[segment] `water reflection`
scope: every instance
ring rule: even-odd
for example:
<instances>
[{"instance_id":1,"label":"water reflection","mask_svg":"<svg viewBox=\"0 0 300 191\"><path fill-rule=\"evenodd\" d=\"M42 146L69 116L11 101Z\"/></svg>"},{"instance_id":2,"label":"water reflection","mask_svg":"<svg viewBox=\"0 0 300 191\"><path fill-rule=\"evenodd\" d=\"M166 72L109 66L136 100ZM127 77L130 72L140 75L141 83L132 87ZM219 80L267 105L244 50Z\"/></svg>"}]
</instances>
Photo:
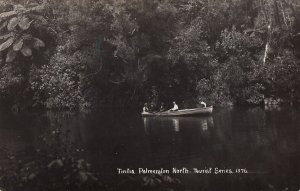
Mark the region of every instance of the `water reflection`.
<instances>
[{"instance_id":1,"label":"water reflection","mask_svg":"<svg viewBox=\"0 0 300 191\"><path fill-rule=\"evenodd\" d=\"M117 112L111 113L103 112L86 115L70 113L34 113L16 116L0 113L0 144L16 152L30 147L34 148L37 144L35 140L41 134L58 127L64 130L71 130L72 141L86 149L86 158L105 176L113 176L116 168L135 168L142 167L157 168L188 167L192 168L211 167L222 167L245 168L255 171L265 172L265 174L254 174L255 178L264 184L267 180L274 183L281 182L286 182L291 185L296 185L296 177L300 176L298 163L300 155L299 151L300 145L300 117L299 110L286 109L276 110L266 110L259 108L246 108L220 109L215 111L212 116L202 117L143 117L139 115ZM199 184L202 190L222 190L212 183L223 181L223 188L231 188L224 183L233 182L236 176L227 177L222 180L218 177L202 176L198 177L184 176L192 185Z\"/></svg>"},{"instance_id":2,"label":"water reflection","mask_svg":"<svg viewBox=\"0 0 300 191\"><path fill-rule=\"evenodd\" d=\"M210 128L213 128L214 124L212 116L209 116L205 117L143 117L143 123L145 132L149 134L150 128L168 128L172 127L173 131L176 132L180 132L181 128L179 127L190 128L199 128L202 132L206 131Z\"/></svg>"},{"instance_id":3,"label":"water reflection","mask_svg":"<svg viewBox=\"0 0 300 191\"><path fill-rule=\"evenodd\" d=\"M208 129L207 121L205 120L203 121L202 122L202 130L205 131Z\"/></svg>"},{"instance_id":4,"label":"water reflection","mask_svg":"<svg viewBox=\"0 0 300 191\"><path fill-rule=\"evenodd\" d=\"M145 132L148 132L149 128L149 119L146 117L143 118L143 123Z\"/></svg>"},{"instance_id":5,"label":"water reflection","mask_svg":"<svg viewBox=\"0 0 300 191\"><path fill-rule=\"evenodd\" d=\"M179 119L173 118L175 119L172 119L173 124L174 128L175 133L176 132L179 132L180 131L179 126Z\"/></svg>"}]
</instances>

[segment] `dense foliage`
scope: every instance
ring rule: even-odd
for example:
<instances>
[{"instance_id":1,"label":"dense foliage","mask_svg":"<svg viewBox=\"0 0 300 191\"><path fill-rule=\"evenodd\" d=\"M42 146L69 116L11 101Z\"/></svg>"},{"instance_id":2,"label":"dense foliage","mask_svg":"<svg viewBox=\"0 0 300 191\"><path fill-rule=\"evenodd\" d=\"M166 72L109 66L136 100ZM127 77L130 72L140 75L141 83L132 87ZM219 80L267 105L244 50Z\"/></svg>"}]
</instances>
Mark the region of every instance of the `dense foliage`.
<instances>
[{"instance_id":1,"label":"dense foliage","mask_svg":"<svg viewBox=\"0 0 300 191\"><path fill-rule=\"evenodd\" d=\"M65 1L51 0L45 1L33 0L27 1L16 0L0 2L0 51L1 55L0 66L0 98L3 103L17 110L35 107L54 109L77 109L84 110L99 106L117 106L140 105L144 102L151 102L155 108L162 102L170 103L172 99L177 101L180 107L187 107L203 101L216 105L239 104L261 104L266 99L275 99L287 103L297 103L300 97L299 87L300 81L299 75L300 2L296 0L236 0L228 1L224 0L212 1L203 0L169 1L155 0L151 1L143 0L118 1L104 0L83 0Z\"/></svg>"}]
</instances>

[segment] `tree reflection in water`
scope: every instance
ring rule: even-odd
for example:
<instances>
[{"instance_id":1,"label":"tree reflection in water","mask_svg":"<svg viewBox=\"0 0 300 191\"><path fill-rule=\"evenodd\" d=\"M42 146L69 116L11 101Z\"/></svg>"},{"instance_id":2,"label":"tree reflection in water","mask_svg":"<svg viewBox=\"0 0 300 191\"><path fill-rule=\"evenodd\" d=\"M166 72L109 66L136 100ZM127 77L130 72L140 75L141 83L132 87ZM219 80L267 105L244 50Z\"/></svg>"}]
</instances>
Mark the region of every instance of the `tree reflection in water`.
<instances>
[{"instance_id":1,"label":"tree reflection in water","mask_svg":"<svg viewBox=\"0 0 300 191\"><path fill-rule=\"evenodd\" d=\"M92 164L94 170L100 172L106 180L116 176L115 168L133 168L146 167L154 169L159 168L185 167L189 168L220 167L245 168L252 172L264 172L264 174L258 174L231 176L186 175L181 177L186 185L192 186L190 190L239 190L264 190L270 184L277 188L297 188L299 173L299 128L299 110L289 108L278 110L265 110L258 107L252 108L227 108L216 110L212 116L176 117L149 117L143 118L137 114L116 112L110 113L106 112L81 115L50 113L44 113L9 116L3 113L0 117L0 145L6 145L15 155L21 150L25 150L28 158L28 150L34 150L40 146L37 141L40 134L48 132L53 132L53 128L59 128L63 131L70 129L70 139L77 145L84 149L84 158ZM257 185L255 188L249 185ZM1 161L1 165L6 164ZM234 184L234 188L230 186Z\"/></svg>"},{"instance_id":2,"label":"tree reflection in water","mask_svg":"<svg viewBox=\"0 0 300 191\"><path fill-rule=\"evenodd\" d=\"M144 129L146 133L149 133L151 127L152 128L163 128L163 127L167 128L172 127L173 131L175 132L179 132L181 126L184 127L199 127L203 132L208 130L209 128L213 128L214 124L212 115L207 117L143 117L143 121Z\"/></svg>"}]
</instances>

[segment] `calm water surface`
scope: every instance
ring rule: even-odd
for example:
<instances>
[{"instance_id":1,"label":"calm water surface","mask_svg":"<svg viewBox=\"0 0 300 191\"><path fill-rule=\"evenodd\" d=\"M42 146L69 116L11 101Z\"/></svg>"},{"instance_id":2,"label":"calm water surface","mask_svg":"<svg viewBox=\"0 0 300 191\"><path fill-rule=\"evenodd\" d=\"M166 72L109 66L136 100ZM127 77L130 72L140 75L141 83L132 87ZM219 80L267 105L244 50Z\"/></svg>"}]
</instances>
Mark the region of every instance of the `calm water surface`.
<instances>
[{"instance_id":1,"label":"calm water surface","mask_svg":"<svg viewBox=\"0 0 300 191\"><path fill-rule=\"evenodd\" d=\"M42 113L8 114L4 112L0 113L0 145L7 148L16 155L21 152L34 150L38 145L38 136L57 127L71 131L71 139L78 147L83 148L85 157L101 174L106 181L113 180L117 175L117 168L138 170L138 168L159 169L186 168L192 170L193 168L202 169L212 168L212 173L204 174L176 174L190 190L259 190L266 189L283 190L287 188L291 190L300 190L300 113L298 109L285 108L268 110L260 108L243 108L239 107L230 109L216 109L212 116L202 117L156 117L142 118L138 113L110 112L103 112L87 114L57 113L46 112ZM246 169L248 174L214 174L214 168L223 169Z\"/></svg>"}]
</instances>

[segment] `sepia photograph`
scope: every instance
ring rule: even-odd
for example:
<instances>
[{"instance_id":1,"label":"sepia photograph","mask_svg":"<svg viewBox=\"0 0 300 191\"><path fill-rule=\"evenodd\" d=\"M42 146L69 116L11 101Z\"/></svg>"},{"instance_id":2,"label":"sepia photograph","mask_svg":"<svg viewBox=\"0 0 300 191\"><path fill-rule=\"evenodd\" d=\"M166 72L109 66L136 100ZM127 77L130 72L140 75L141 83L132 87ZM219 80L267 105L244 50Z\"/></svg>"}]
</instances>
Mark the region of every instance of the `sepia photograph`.
<instances>
[{"instance_id":1,"label":"sepia photograph","mask_svg":"<svg viewBox=\"0 0 300 191\"><path fill-rule=\"evenodd\" d=\"M0 191L300 191L300 0L0 0Z\"/></svg>"}]
</instances>

